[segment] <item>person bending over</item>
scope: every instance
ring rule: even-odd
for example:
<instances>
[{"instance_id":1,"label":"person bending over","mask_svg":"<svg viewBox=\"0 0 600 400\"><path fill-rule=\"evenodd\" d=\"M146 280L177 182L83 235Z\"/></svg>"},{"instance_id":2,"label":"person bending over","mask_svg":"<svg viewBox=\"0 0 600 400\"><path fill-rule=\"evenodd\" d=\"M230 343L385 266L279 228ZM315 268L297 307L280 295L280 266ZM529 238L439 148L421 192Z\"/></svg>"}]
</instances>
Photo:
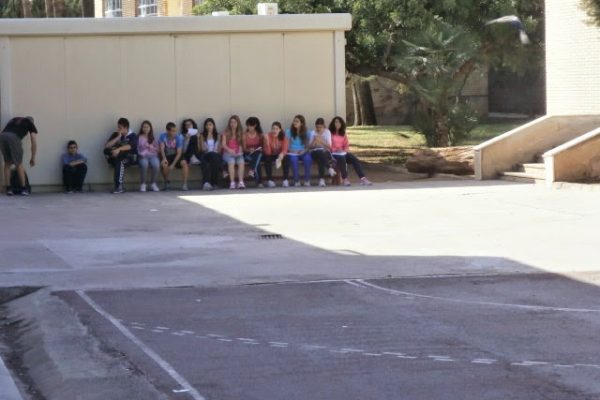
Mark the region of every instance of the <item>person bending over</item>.
<instances>
[{"instance_id":1,"label":"person bending over","mask_svg":"<svg viewBox=\"0 0 600 400\"><path fill-rule=\"evenodd\" d=\"M14 193L10 184L11 169L14 164L16 168L21 188L20 194L24 196L29 195L23 161L23 153L22 141L29 133L31 142L31 156L29 164L32 168L35 166L35 161L37 150L37 136L38 132L32 117L17 117L10 120L4 129L0 134L0 151L4 160L4 183L6 187L6 194L11 197Z\"/></svg>"},{"instance_id":2,"label":"person bending over","mask_svg":"<svg viewBox=\"0 0 600 400\"><path fill-rule=\"evenodd\" d=\"M87 173L87 158L82 154L78 152L78 146L75 140L70 140L67 145L67 152L62 157L63 184L65 188L66 193L82 192L83 188L83 183Z\"/></svg>"},{"instance_id":3,"label":"person bending over","mask_svg":"<svg viewBox=\"0 0 600 400\"><path fill-rule=\"evenodd\" d=\"M182 171L183 184L181 190L185 191L189 190L188 187L187 182L189 171L188 164L183 156L184 138L181 134L178 134L176 126L173 122L169 122L166 126L166 132L161 134L159 140L161 159L162 174L165 182L164 190L170 190L170 182L169 177L171 172L176 168L181 169Z\"/></svg>"}]
</instances>

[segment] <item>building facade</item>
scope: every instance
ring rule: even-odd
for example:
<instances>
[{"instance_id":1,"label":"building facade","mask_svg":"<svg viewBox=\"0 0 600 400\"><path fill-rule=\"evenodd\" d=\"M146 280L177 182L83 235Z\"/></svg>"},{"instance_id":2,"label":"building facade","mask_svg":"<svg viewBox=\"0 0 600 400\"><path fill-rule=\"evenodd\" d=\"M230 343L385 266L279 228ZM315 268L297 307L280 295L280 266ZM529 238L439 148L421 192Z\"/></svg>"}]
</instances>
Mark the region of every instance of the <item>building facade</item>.
<instances>
[{"instance_id":1,"label":"building facade","mask_svg":"<svg viewBox=\"0 0 600 400\"><path fill-rule=\"evenodd\" d=\"M95 18L132 17L167 16L191 16L193 7L203 0L94 0L95 14Z\"/></svg>"}]
</instances>

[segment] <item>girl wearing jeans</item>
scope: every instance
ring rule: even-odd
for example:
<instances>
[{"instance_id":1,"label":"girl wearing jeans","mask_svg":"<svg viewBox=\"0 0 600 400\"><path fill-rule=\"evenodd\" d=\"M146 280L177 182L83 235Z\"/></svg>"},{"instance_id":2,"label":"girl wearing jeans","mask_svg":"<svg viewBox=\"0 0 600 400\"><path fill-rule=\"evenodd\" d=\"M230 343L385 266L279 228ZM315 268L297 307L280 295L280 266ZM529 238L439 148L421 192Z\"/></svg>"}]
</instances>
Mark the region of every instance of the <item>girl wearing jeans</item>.
<instances>
[{"instance_id":1,"label":"girl wearing jeans","mask_svg":"<svg viewBox=\"0 0 600 400\"><path fill-rule=\"evenodd\" d=\"M347 164L350 163L353 167L360 179L360 185L373 185L366 177L362 169L361 164L358 158L349 152L349 142L346 133L346 124L343 118L336 116L331 122L329 128L332 134L332 153L337 162L340 167L344 186L350 186L350 182L348 178L348 173Z\"/></svg>"},{"instance_id":2,"label":"girl wearing jeans","mask_svg":"<svg viewBox=\"0 0 600 400\"><path fill-rule=\"evenodd\" d=\"M140 169L140 179L141 183L140 188L140 192L146 192L147 188L146 182L146 178L149 166L151 167L151 190L157 192L160 190L156 183L156 180L160 166L160 163L158 155L159 149L159 145L157 140L155 140L152 124L146 120L141 124L138 142L138 162Z\"/></svg>"},{"instance_id":3,"label":"girl wearing jeans","mask_svg":"<svg viewBox=\"0 0 600 400\"><path fill-rule=\"evenodd\" d=\"M275 163L277 168L281 167L284 158L288 152L288 140L280 122L275 121L272 125L271 131L265 136L264 145L264 163L268 181L267 184L269 188L273 188L276 186L273 180L273 163Z\"/></svg>"},{"instance_id":4,"label":"girl wearing jeans","mask_svg":"<svg viewBox=\"0 0 600 400\"><path fill-rule=\"evenodd\" d=\"M260 168L260 164L263 156L264 147L263 138L264 137L260 122L257 117L251 117L246 120L246 130L243 137L244 143L244 158L249 164L249 177L254 178L258 187L262 187L262 180Z\"/></svg>"},{"instance_id":5,"label":"girl wearing jeans","mask_svg":"<svg viewBox=\"0 0 600 400\"><path fill-rule=\"evenodd\" d=\"M283 170L284 180L282 186L289 187L289 183L288 179L290 166L292 167L294 182L294 186L298 187L301 186L299 176L299 161L302 160L304 165L304 186L310 186L310 177L312 162L311 153L307 151L308 135L305 117L301 115L296 115L293 120L291 127L285 131L289 144L288 154L283 158Z\"/></svg>"},{"instance_id":6,"label":"girl wearing jeans","mask_svg":"<svg viewBox=\"0 0 600 400\"><path fill-rule=\"evenodd\" d=\"M223 160L227 163L230 182L230 189L245 189L244 178L243 133L240 118L236 115L232 115L229 120L227 127L221 138L221 146L223 150ZM238 178L239 182L237 187L235 181L235 166L238 165Z\"/></svg>"}]
</instances>

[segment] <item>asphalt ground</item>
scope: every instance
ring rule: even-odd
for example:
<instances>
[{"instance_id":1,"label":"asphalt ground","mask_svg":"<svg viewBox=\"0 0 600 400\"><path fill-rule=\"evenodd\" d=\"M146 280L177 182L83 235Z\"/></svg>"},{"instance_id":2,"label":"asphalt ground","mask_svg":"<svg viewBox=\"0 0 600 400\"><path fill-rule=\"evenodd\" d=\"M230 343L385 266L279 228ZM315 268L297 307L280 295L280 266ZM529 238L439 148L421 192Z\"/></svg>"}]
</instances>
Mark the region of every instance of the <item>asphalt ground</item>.
<instances>
[{"instance_id":1,"label":"asphalt ground","mask_svg":"<svg viewBox=\"0 0 600 400\"><path fill-rule=\"evenodd\" d=\"M597 335L600 328L600 289L596 286L554 275L504 276L367 280L349 280L205 288L184 288L63 292L59 296L71 305L93 334L109 347L123 353L166 397L174 399L395 399L524 399L600 399L600 348Z\"/></svg>"}]
</instances>

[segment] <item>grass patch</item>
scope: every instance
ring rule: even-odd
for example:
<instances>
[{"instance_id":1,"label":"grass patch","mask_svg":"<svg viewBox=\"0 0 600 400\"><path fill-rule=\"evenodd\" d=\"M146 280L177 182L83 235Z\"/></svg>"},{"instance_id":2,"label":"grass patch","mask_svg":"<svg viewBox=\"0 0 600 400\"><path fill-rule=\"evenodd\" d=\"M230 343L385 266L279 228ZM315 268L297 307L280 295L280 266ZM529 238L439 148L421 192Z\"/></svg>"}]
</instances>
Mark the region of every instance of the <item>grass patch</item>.
<instances>
[{"instance_id":1,"label":"grass patch","mask_svg":"<svg viewBox=\"0 0 600 400\"><path fill-rule=\"evenodd\" d=\"M400 126L378 126L348 127L348 134L352 152L365 162L373 164L392 164L401 165L405 163L407 158L417 149L427 146L424 136L416 132L411 126L402 125ZM525 120L515 120L508 122L503 121L499 122L493 121L481 123L470 133L469 137L456 145L476 145L509 131L529 121Z\"/></svg>"}]
</instances>

